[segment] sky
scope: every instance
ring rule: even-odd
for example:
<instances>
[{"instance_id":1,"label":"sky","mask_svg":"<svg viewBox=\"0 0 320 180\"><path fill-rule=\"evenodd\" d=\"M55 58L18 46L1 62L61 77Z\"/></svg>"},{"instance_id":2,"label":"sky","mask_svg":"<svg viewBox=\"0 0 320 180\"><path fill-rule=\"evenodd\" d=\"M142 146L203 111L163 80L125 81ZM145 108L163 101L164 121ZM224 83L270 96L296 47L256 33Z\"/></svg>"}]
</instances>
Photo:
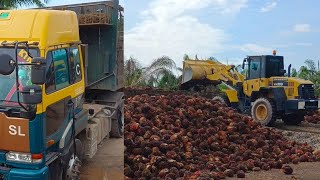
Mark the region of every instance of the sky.
<instances>
[{"instance_id":1,"label":"sky","mask_svg":"<svg viewBox=\"0 0 320 180\"><path fill-rule=\"evenodd\" d=\"M248 55L259 55L272 54L272 50L277 50L277 55L284 55L286 68L290 63L295 68L300 68L306 59L320 60L319 50L320 40L320 34L319 13L320 1L314 0L120 0L120 4L124 6L125 10L125 58L133 57L137 59L143 66L147 66L155 59L165 55L173 59L177 65L181 67L184 54L188 54L192 59L196 55L200 58L214 57L225 63L232 64L241 64L243 59ZM50 0L49 5L58 5L72 3L89 2L98 0Z\"/></svg>"}]
</instances>

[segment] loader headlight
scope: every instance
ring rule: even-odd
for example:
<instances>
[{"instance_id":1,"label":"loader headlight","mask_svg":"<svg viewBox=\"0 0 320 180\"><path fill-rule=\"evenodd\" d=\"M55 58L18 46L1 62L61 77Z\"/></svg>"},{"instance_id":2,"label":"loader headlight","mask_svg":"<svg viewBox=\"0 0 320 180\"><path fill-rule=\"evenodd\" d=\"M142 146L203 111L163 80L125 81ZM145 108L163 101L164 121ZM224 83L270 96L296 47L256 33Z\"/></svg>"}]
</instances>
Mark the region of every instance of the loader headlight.
<instances>
[{"instance_id":1,"label":"loader headlight","mask_svg":"<svg viewBox=\"0 0 320 180\"><path fill-rule=\"evenodd\" d=\"M298 109L305 109L305 101L301 101L299 102L298 103Z\"/></svg>"},{"instance_id":2,"label":"loader headlight","mask_svg":"<svg viewBox=\"0 0 320 180\"><path fill-rule=\"evenodd\" d=\"M9 161L17 162L30 163L41 163L42 161L42 154L33 154L27 153L13 152L10 152L6 153L6 160Z\"/></svg>"}]
</instances>

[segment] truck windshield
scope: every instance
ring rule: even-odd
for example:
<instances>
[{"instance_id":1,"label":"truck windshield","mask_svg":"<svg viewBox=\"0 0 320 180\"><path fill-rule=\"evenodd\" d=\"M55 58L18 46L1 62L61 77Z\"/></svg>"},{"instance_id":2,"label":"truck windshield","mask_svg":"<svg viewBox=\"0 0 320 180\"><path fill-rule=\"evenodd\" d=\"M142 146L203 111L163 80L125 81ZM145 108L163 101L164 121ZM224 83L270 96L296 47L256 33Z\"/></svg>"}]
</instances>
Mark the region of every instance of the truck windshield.
<instances>
[{"instance_id":1,"label":"truck windshield","mask_svg":"<svg viewBox=\"0 0 320 180\"><path fill-rule=\"evenodd\" d=\"M267 63L266 78L269 78L275 76L284 76L284 73L280 71L283 69L284 69L283 57L279 56L280 57L273 57L267 58Z\"/></svg>"},{"instance_id":2,"label":"truck windshield","mask_svg":"<svg viewBox=\"0 0 320 180\"><path fill-rule=\"evenodd\" d=\"M16 73L15 71L9 75L1 75L0 73L0 105L5 105L16 106L18 105L17 101L16 82ZM20 64L18 73L19 77L20 86L20 90L22 90L22 86L23 87L27 85L31 85L31 66L27 65L21 65ZM30 57L25 49L18 49L18 59L19 63L24 63L31 62L32 57ZM0 54L6 54L10 55L14 60L15 58L15 50L14 48L0 47ZM39 51L36 49L29 49L30 54L34 57L37 56Z\"/></svg>"}]
</instances>

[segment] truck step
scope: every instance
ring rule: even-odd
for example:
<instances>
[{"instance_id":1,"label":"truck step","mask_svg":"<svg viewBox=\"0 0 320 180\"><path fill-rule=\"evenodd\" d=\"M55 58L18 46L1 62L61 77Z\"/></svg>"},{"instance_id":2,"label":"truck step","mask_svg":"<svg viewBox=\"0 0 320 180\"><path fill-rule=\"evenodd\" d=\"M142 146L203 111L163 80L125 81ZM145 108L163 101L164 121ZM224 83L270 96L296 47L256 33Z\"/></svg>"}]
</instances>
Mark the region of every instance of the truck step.
<instances>
[{"instance_id":1,"label":"truck step","mask_svg":"<svg viewBox=\"0 0 320 180\"><path fill-rule=\"evenodd\" d=\"M57 152L51 152L47 154L46 157L46 164L47 166L57 159L59 157L59 153Z\"/></svg>"}]
</instances>

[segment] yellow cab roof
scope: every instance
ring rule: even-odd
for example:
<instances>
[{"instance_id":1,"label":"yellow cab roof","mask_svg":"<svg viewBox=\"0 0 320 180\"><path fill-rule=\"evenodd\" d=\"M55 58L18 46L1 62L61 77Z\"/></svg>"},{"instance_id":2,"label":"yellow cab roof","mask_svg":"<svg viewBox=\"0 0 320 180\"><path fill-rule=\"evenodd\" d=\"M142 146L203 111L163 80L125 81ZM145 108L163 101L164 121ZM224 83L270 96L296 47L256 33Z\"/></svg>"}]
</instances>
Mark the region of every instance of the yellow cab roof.
<instances>
[{"instance_id":1,"label":"yellow cab roof","mask_svg":"<svg viewBox=\"0 0 320 180\"><path fill-rule=\"evenodd\" d=\"M11 42L16 41L20 41L39 42L39 46L42 48L45 48L49 46L56 45L64 43L79 42L80 41L79 34L78 20L75 12L71 11L43 10L45 9L32 9L28 10L0 10L0 44L4 41Z\"/></svg>"}]
</instances>

